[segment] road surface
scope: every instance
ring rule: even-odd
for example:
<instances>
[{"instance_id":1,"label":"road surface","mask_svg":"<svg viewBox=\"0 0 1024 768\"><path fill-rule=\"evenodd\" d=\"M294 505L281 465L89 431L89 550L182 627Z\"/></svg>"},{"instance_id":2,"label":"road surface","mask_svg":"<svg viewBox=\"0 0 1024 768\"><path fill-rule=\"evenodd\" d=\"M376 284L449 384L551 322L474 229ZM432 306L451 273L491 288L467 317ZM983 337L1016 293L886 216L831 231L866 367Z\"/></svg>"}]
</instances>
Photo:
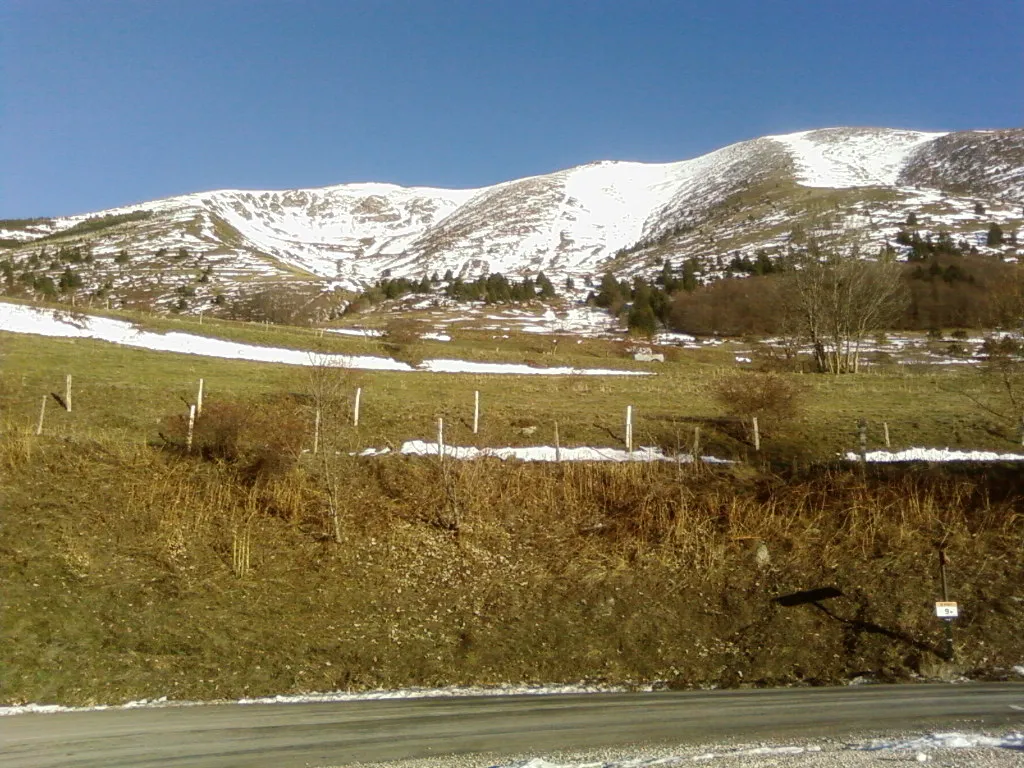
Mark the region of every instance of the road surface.
<instances>
[{"instance_id":1,"label":"road surface","mask_svg":"<svg viewBox=\"0 0 1024 768\"><path fill-rule=\"evenodd\" d=\"M85 767L239 768L245 766L283 768L338 765L481 752L504 754L540 753L642 743L703 743L724 740L815 738L877 731L920 730L954 726L966 729L1024 726L1024 683L979 684L920 685L760 690L382 700L335 703L252 705L227 704L44 714L25 714L0 717L0 768L70 768Z\"/></svg>"}]
</instances>

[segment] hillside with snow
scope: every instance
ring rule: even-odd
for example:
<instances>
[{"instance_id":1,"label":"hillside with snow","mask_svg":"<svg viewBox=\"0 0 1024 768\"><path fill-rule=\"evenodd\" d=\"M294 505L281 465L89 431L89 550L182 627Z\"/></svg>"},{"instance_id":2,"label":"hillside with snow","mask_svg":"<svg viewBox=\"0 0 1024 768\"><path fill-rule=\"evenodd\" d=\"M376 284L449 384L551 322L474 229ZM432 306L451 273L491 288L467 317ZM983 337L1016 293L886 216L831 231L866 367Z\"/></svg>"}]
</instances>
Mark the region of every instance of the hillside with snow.
<instances>
[{"instance_id":1,"label":"hillside with snow","mask_svg":"<svg viewBox=\"0 0 1024 768\"><path fill-rule=\"evenodd\" d=\"M771 257L802 246L810 236L827 247L873 252L893 239L913 213L922 236L943 231L984 251L987 228L995 222L1010 235L1024 224L1024 129L937 133L877 128L832 128L744 141L691 160L662 164L604 161L479 189L451 190L370 183L291 191L226 190L186 195L81 216L0 222L0 256L10 290L25 271L57 279L70 263L83 277L82 291L115 298L144 296L155 306L197 311L254 286L290 282L322 289L358 290L385 275L416 278L449 271L466 279L497 272L512 276L546 274L554 281L591 279L608 270L623 276L654 271L663 260L697 259L705 279L715 277L727 260L763 252ZM992 255L1015 260L1018 244L1009 237ZM78 249L78 260L64 258L52 258L61 249Z\"/></svg>"}]
</instances>

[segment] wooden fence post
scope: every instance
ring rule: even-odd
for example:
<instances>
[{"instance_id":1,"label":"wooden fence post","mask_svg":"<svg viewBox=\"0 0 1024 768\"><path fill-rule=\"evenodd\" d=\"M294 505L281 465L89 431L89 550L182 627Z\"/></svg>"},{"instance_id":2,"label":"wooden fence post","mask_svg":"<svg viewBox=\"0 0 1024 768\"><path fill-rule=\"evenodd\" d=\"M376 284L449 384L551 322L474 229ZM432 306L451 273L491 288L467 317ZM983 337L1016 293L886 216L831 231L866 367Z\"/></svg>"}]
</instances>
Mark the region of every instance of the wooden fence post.
<instances>
[{"instance_id":1,"label":"wooden fence post","mask_svg":"<svg viewBox=\"0 0 1024 768\"><path fill-rule=\"evenodd\" d=\"M443 461L444 455L444 443L443 420L444 419L439 417L437 423L438 430L437 431L437 441L439 458Z\"/></svg>"},{"instance_id":2,"label":"wooden fence post","mask_svg":"<svg viewBox=\"0 0 1024 768\"><path fill-rule=\"evenodd\" d=\"M473 429L473 434L478 434L480 402L480 394L478 390L474 392L474 406Z\"/></svg>"},{"instance_id":3,"label":"wooden fence post","mask_svg":"<svg viewBox=\"0 0 1024 768\"><path fill-rule=\"evenodd\" d=\"M560 443L558 422L556 420L554 423L554 432L555 454L555 459L556 463L561 463Z\"/></svg>"},{"instance_id":4,"label":"wooden fence post","mask_svg":"<svg viewBox=\"0 0 1024 768\"><path fill-rule=\"evenodd\" d=\"M752 417L753 435L754 448L756 452L760 452L760 437L758 419L756 416Z\"/></svg>"},{"instance_id":5,"label":"wooden fence post","mask_svg":"<svg viewBox=\"0 0 1024 768\"><path fill-rule=\"evenodd\" d=\"M48 396L44 394L42 398L42 401L40 413L36 431L37 436L41 435L43 430L45 413L46 405L48 398Z\"/></svg>"},{"instance_id":6,"label":"wooden fence post","mask_svg":"<svg viewBox=\"0 0 1024 768\"><path fill-rule=\"evenodd\" d=\"M196 406L196 415L201 417L203 407L204 385L204 378L199 378Z\"/></svg>"},{"instance_id":7,"label":"wooden fence post","mask_svg":"<svg viewBox=\"0 0 1024 768\"><path fill-rule=\"evenodd\" d=\"M883 422L883 426L884 440L886 448L889 449L891 448L891 443L890 438L889 427L887 422Z\"/></svg>"},{"instance_id":8,"label":"wooden fence post","mask_svg":"<svg viewBox=\"0 0 1024 768\"><path fill-rule=\"evenodd\" d=\"M189 417L186 444L187 452L190 453L192 449L194 430L196 411L196 406L193 404L189 406Z\"/></svg>"},{"instance_id":9,"label":"wooden fence post","mask_svg":"<svg viewBox=\"0 0 1024 768\"><path fill-rule=\"evenodd\" d=\"M626 442L627 452L632 453L633 447L633 430L632 409L631 405L627 406L626 415Z\"/></svg>"},{"instance_id":10,"label":"wooden fence post","mask_svg":"<svg viewBox=\"0 0 1024 768\"><path fill-rule=\"evenodd\" d=\"M65 384L65 406L68 413L72 412L72 401L71 397L72 389L72 378L71 374L67 374Z\"/></svg>"},{"instance_id":11,"label":"wooden fence post","mask_svg":"<svg viewBox=\"0 0 1024 768\"><path fill-rule=\"evenodd\" d=\"M353 426L358 427L359 425L361 394L361 387L357 387L355 395L353 414Z\"/></svg>"}]
</instances>

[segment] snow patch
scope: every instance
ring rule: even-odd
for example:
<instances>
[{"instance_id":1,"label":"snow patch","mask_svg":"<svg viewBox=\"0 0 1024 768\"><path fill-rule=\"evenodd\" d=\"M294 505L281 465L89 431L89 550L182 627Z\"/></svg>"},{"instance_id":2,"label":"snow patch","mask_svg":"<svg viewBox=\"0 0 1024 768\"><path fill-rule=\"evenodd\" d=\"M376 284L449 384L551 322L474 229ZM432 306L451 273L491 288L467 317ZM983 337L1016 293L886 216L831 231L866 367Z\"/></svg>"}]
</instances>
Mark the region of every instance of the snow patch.
<instances>
[{"instance_id":1,"label":"snow patch","mask_svg":"<svg viewBox=\"0 0 1024 768\"><path fill-rule=\"evenodd\" d=\"M539 462L567 461L572 462L666 462L691 463L693 458L687 454L673 456L665 455L659 447L641 447L631 452L622 449L589 447L561 448L546 446L479 448L472 446L457 446L445 444L444 456L462 460L474 460L482 458L492 458ZM439 455L438 443L418 440L404 442L399 452L404 455L435 456ZM701 460L706 463L731 463L731 461L710 456L702 456ZM377 449L368 449L359 454L365 456L383 455L384 451Z\"/></svg>"},{"instance_id":2,"label":"snow patch","mask_svg":"<svg viewBox=\"0 0 1024 768\"><path fill-rule=\"evenodd\" d=\"M0 302L0 331L53 337L94 339L149 350L258 362L305 366L325 366L365 370L413 372L495 374L502 375L652 375L648 372L613 369L537 368L521 364L489 363L455 360L427 360L417 367L388 358L360 355L323 354L300 350L259 346L179 332L158 333L139 329L127 321Z\"/></svg>"},{"instance_id":3,"label":"snow patch","mask_svg":"<svg viewBox=\"0 0 1024 768\"><path fill-rule=\"evenodd\" d=\"M892 463L917 461L936 462L952 462L963 461L986 462L1013 461L1024 461L1024 454L1012 453L999 453L991 451L962 451L958 450L914 447L899 451L870 451L866 453L866 460L871 463ZM860 454L853 452L847 452L844 457L849 461L860 461Z\"/></svg>"},{"instance_id":4,"label":"snow patch","mask_svg":"<svg viewBox=\"0 0 1024 768\"><path fill-rule=\"evenodd\" d=\"M903 750L926 754L928 750L948 749L1000 748L1011 749L1024 749L1024 732L1013 732L999 736L990 736L982 734L957 732L943 732L927 734L907 740L895 741L877 739L862 745L851 745L849 749L867 751L890 750Z\"/></svg>"},{"instance_id":5,"label":"snow patch","mask_svg":"<svg viewBox=\"0 0 1024 768\"><path fill-rule=\"evenodd\" d=\"M784 145L790 153L797 168L797 180L807 187L844 188L863 186L894 186L911 152L921 145L947 134L881 129L854 129L837 128L801 132L785 135L767 137Z\"/></svg>"}]
</instances>

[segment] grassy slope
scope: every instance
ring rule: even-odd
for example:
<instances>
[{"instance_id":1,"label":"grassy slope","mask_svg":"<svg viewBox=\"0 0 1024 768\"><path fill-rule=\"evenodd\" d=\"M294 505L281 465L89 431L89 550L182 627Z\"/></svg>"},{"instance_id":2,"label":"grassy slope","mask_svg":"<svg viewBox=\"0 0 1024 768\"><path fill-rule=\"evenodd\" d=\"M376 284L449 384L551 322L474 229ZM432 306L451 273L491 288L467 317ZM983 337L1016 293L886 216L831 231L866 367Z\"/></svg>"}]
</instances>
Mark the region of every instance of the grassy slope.
<instances>
[{"instance_id":1,"label":"grassy slope","mask_svg":"<svg viewBox=\"0 0 1024 768\"><path fill-rule=\"evenodd\" d=\"M928 613L938 587L928 564L941 540L954 557L954 595L971 607L960 627L964 666L988 669L1022 661L1019 596L1024 577L1018 472L989 471L944 478L881 470L865 484L853 473L798 475L788 485L748 467L698 474L672 467L550 467L487 462L444 469L431 460L301 459L255 478L240 465L187 459L155 446L205 377L208 404L310 391L308 370L146 352L85 340L44 339L3 334L0 460L0 567L6 619L0 632L0 701L114 702L145 696L201 698L349 687L594 678L615 682L660 679L683 685L769 683L838 681L865 671L892 678L938 670L938 626ZM709 451L739 457L751 454L742 432L704 420L721 416L708 385L732 361L730 353L695 349L646 378L555 378L341 372L343 397L325 424L326 454L434 434L434 418L446 416L450 443L491 445L548 443L557 419L563 444L621 445L624 405L637 406L639 442L686 443L699 422ZM765 438L766 451L778 464L824 457L853 446L855 418L868 416L877 445L879 421L888 418L895 443L1009 447L1009 440L989 434L961 391L979 386L981 377L958 369L918 375L904 372L839 378L792 376L808 391L805 416ZM832 583L848 594L831 607L847 624L812 609L783 611L769 602L772 595ZM74 411L68 415L49 403L46 435L30 435L43 393L62 390L65 373L74 375ZM357 384L365 389L360 431L346 424L347 396ZM309 445L310 408L302 397L296 399L298 442ZM470 430L472 390L483 392L483 430L475 439ZM757 568L752 547L763 540L773 556L769 568ZM332 501L339 510L342 542L334 543L327 513Z\"/></svg>"}]
</instances>

